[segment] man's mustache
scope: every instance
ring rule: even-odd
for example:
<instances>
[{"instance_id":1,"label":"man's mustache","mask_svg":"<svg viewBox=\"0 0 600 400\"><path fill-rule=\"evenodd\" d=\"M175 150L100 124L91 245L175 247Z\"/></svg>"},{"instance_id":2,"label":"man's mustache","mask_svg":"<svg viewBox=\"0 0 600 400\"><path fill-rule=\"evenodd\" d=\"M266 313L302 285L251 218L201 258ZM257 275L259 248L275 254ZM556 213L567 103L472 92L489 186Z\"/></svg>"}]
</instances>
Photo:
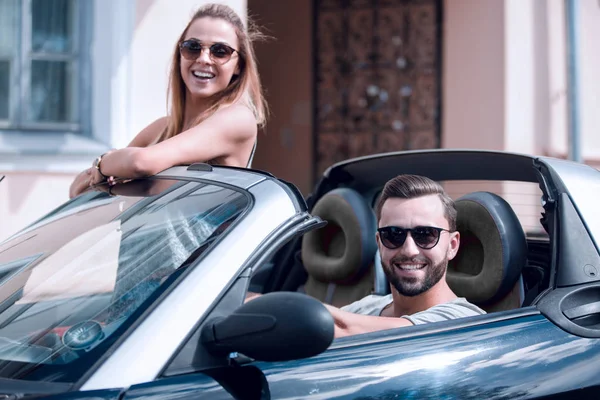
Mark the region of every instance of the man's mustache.
<instances>
[{"instance_id":1,"label":"man's mustache","mask_svg":"<svg viewBox=\"0 0 600 400\"><path fill-rule=\"evenodd\" d=\"M396 256L398 257L394 257L390 260L390 264L399 263L422 263L429 264L429 260L425 258L421 257L410 257Z\"/></svg>"}]
</instances>

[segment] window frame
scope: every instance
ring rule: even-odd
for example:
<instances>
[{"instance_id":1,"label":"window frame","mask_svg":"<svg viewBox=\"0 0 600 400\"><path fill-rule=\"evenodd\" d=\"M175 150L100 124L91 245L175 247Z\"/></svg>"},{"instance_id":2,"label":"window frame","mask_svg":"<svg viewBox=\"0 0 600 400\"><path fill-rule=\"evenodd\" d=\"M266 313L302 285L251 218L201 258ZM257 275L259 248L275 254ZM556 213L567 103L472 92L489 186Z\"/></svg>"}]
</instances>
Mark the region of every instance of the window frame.
<instances>
[{"instance_id":1,"label":"window frame","mask_svg":"<svg viewBox=\"0 0 600 400\"><path fill-rule=\"evenodd\" d=\"M9 120L0 120L0 139L7 138L18 140L18 135L41 134L52 136L71 134L83 137L91 137L91 101L92 71L91 54L93 11L93 2L71 0L74 10L71 23L73 28L73 48L71 54L32 53L31 49L32 27L32 0L16 1L17 12L17 29L16 48L12 55L8 54L0 55L4 59L8 57L10 64L10 86L17 89L11 91L9 97ZM26 108L31 96L29 92L31 85L30 73L33 60L54 61L70 61L70 65L76 75L73 79L74 87L72 91L74 108L73 113L79 117L73 122L41 122L27 121ZM26 143L17 147L28 147Z\"/></svg>"}]
</instances>

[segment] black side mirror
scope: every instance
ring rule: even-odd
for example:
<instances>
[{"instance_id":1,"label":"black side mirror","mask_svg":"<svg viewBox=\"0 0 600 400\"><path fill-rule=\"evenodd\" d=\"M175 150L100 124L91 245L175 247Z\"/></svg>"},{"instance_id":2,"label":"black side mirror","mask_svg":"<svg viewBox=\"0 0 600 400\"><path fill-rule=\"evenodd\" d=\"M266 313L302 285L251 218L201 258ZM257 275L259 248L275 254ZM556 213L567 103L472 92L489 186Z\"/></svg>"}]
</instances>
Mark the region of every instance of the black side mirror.
<instances>
[{"instance_id":1,"label":"black side mirror","mask_svg":"<svg viewBox=\"0 0 600 400\"><path fill-rule=\"evenodd\" d=\"M242 305L229 316L209 321L202 330L201 343L214 355L226 355L232 352L239 352L254 359L262 361L285 361L309 357L319 354L328 348L334 337L334 321L332 316L322 303L315 299L303 294L292 292L277 292L261 296Z\"/></svg>"}]
</instances>

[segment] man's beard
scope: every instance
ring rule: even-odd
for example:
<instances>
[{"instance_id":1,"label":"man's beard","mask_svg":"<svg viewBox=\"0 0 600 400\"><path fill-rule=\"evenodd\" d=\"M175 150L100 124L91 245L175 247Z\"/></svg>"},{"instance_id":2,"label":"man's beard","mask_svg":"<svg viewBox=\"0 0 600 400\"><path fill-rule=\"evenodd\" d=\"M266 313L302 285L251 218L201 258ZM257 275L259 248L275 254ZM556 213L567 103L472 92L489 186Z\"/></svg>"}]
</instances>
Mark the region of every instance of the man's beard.
<instances>
[{"instance_id":1,"label":"man's beard","mask_svg":"<svg viewBox=\"0 0 600 400\"><path fill-rule=\"evenodd\" d=\"M446 270L448 263L448 259L445 258L437 264L433 265L427 262L425 276L421 279L413 277L407 278L400 278L395 272L394 262L399 263L415 261L415 260L404 258L393 258L390 262L390 264L386 264L382 259L382 265L386 276L391 285L402 295L408 297L413 297L422 294L430 289L442 279Z\"/></svg>"}]
</instances>

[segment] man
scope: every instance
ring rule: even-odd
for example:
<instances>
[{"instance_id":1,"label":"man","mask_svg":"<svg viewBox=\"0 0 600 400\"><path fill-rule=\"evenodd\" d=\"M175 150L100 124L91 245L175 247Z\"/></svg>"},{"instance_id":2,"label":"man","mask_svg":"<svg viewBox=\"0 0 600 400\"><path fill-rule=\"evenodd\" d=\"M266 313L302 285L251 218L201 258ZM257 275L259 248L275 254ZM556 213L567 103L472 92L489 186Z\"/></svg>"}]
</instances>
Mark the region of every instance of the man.
<instances>
[{"instance_id":1,"label":"man","mask_svg":"<svg viewBox=\"0 0 600 400\"><path fill-rule=\"evenodd\" d=\"M378 223L376 238L384 270L391 287L391 294L387 296L368 296L340 309L327 305L335 320L335 336L339 337L476 315L485 314L483 310L456 295L447 284L445 279L448 262L456 256L460 242L460 234L456 230L456 210L453 201L438 183L428 178L414 175L400 175L387 182L380 197L376 212Z\"/></svg>"}]
</instances>

